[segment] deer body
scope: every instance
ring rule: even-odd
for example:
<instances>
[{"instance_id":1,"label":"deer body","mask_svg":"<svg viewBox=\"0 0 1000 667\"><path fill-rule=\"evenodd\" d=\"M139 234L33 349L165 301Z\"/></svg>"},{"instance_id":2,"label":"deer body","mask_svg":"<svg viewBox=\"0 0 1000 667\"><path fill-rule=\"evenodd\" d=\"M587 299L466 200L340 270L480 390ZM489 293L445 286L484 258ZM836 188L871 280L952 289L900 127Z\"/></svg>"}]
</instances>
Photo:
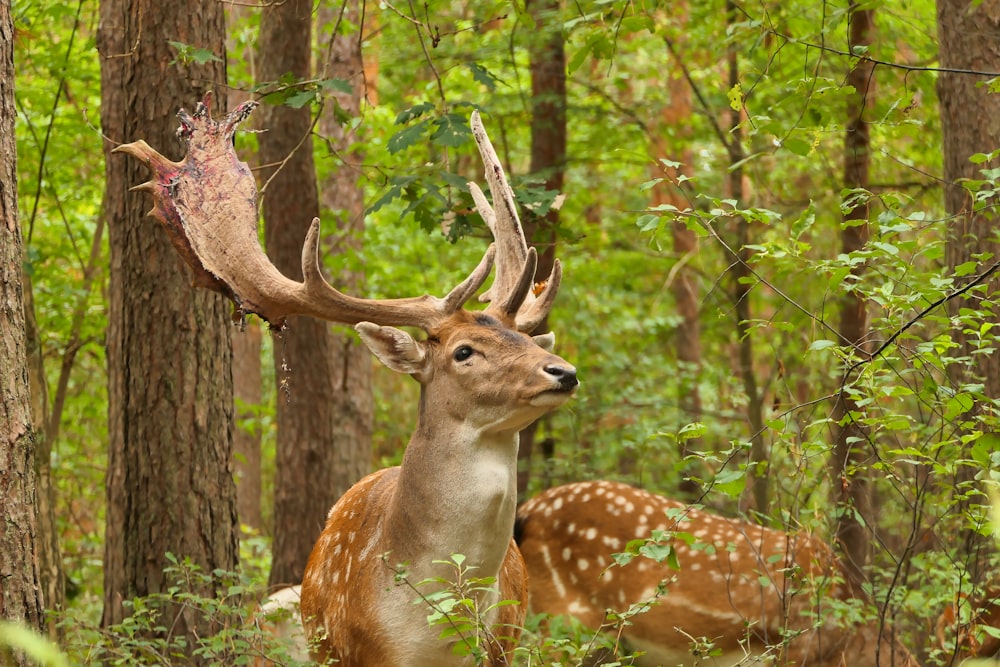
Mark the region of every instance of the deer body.
<instances>
[{"instance_id":1,"label":"deer body","mask_svg":"<svg viewBox=\"0 0 1000 667\"><path fill-rule=\"evenodd\" d=\"M238 317L254 312L280 330L287 316L299 314L355 326L363 341L388 368L414 377L422 385L418 422L400 467L371 474L350 489L330 511L325 528L310 557L301 588L301 607L305 625L317 645L316 657L354 666L397 665L402 666L471 664L471 658L453 655L451 642L439 639L441 628L428 628L427 605L413 604L418 595L409 585L398 583L392 566L405 562L410 585L428 578L452 579L454 571L438 563L462 553L471 578L495 578L498 589L471 592L487 632L481 646L490 665L505 665L525 614L525 604L493 607L501 598L525 601L524 563L511 539L515 510L515 471L518 431L568 400L578 386L575 368L551 352L553 336L527 336L548 316L562 277L559 261L535 293L536 251L527 247L512 191L476 111L470 121L494 203L472 182L468 190L495 240L473 272L446 295L372 300L347 296L328 284L319 266L319 219L314 220L304 241L301 283L286 278L270 263L257 240L256 186L249 168L234 154L233 133L257 104L245 102L219 122L210 118L208 95L193 115L181 110L178 136L188 145L182 162L169 161L141 140L116 148L142 160L153 171L153 179L134 188L153 194L153 212L192 271L196 285L218 291L235 301ZM464 305L484 283L495 262L497 276L479 300L490 303L484 311L466 311ZM420 341L397 326L419 327L427 336ZM433 585L418 591L425 596L436 592Z\"/></svg>"},{"instance_id":2,"label":"deer body","mask_svg":"<svg viewBox=\"0 0 1000 667\"><path fill-rule=\"evenodd\" d=\"M834 667L917 666L911 656L890 637L890 627L880 628L877 621L842 628L829 601L851 598L833 554L825 544L806 535L786 533L692 509L683 504L618 482L580 482L550 489L525 503L518 511L517 539L527 566L532 611L573 616L594 630L604 623L606 610L625 611L632 605L654 600L647 611L632 616L622 635L631 648L647 653L636 661L641 665L727 665L774 664L801 667ZM611 554L625 551L629 541L649 538L654 530L675 531L679 535L670 541L681 569L640 556L623 566L612 566ZM707 638L722 655L695 657L693 641ZM661 581L666 583L661 595L658 590Z\"/></svg>"},{"instance_id":3,"label":"deer body","mask_svg":"<svg viewBox=\"0 0 1000 667\"><path fill-rule=\"evenodd\" d=\"M306 567L302 591L302 614L309 636L325 636L319 658L336 658L346 665L429 665L469 664L469 659L453 656L450 644L437 638L443 628L427 626L428 605L419 603L418 596L435 592L435 585L414 589L395 582L395 565L406 562L406 579L412 584L431 578L455 579L455 570L439 562L461 553L472 576L496 578L500 594L480 593L479 609L490 609L501 599L526 600L526 587L523 562L512 539L516 498L517 431L567 398L568 379L554 370L571 368L527 336L503 329L491 317L477 316L453 330L429 333L436 342L429 354L443 357L428 361L434 376L424 377L417 425L400 467L377 472L358 483L335 505ZM485 614L483 620L496 636L515 638L526 608L522 605L498 607ZM486 647L499 665L517 642L510 638ZM364 337L387 365L396 367L391 351ZM467 358L456 361L456 352L467 346L475 351ZM369 656L367 646L380 646L379 659ZM368 634L366 641L352 641L351 633ZM358 656L352 646L365 646L365 655ZM364 523L377 521L378 528L368 530ZM359 601L346 606L341 600L351 597ZM436 393L448 396L448 400L434 400ZM488 347L488 356L477 352Z\"/></svg>"}]
</instances>

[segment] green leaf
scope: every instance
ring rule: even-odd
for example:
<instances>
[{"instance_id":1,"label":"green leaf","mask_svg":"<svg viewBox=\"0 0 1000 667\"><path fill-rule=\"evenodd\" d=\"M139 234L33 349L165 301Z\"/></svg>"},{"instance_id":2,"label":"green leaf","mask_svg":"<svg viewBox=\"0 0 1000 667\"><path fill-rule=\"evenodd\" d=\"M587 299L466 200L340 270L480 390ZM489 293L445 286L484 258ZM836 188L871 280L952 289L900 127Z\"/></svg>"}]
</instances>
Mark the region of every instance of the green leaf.
<instances>
[{"instance_id":1,"label":"green leaf","mask_svg":"<svg viewBox=\"0 0 1000 667\"><path fill-rule=\"evenodd\" d=\"M301 108L311 103L317 99L316 91L312 90L305 90L293 94L287 97L284 102L284 105L297 109Z\"/></svg>"},{"instance_id":2,"label":"green leaf","mask_svg":"<svg viewBox=\"0 0 1000 667\"><path fill-rule=\"evenodd\" d=\"M950 421L972 409L974 402L973 398L969 394L959 393L954 396L946 403L945 410L945 419Z\"/></svg>"},{"instance_id":3,"label":"green leaf","mask_svg":"<svg viewBox=\"0 0 1000 667\"><path fill-rule=\"evenodd\" d=\"M200 65L213 61L222 63L222 59L217 56L209 49L196 47L181 42L171 41L167 42L177 50L177 58L171 63L178 63L189 64L194 63Z\"/></svg>"},{"instance_id":4,"label":"green leaf","mask_svg":"<svg viewBox=\"0 0 1000 667\"><path fill-rule=\"evenodd\" d=\"M646 13L642 13L626 17L620 21L620 28L623 33L632 33L639 32L643 30L647 30L651 33L655 33L655 25L652 17Z\"/></svg>"},{"instance_id":5,"label":"green leaf","mask_svg":"<svg viewBox=\"0 0 1000 667\"><path fill-rule=\"evenodd\" d=\"M732 88L727 91L727 96L730 108L736 111L742 110L743 102L743 95L741 86L738 82Z\"/></svg>"},{"instance_id":6,"label":"green leaf","mask_svg":"<svg viewBox=\"0 0 1000 667\"><path fill-rule=\"evenodd\" d=\"M583 63L592 50L594 46L589 42L573 53L567 65L567 74L573 74Z\"/></svg>"},{"instance_id":7,"label":"green leaf","mask_svg":"<svg viewBox=\"0 0 1000 667\"><path fill-rule=\"evenodd\" d=\"M457 147L463 145L468 142L471 136L471 129L465 117L458 114L447 114L434 120L433 122L435 129L430 138L434 143L450 147Z\"/></svg>"},{"instance_id":8,"label":"green leaf","mask_svg":"<svg viewBox=\"0 0 1000 667\"><path fill-rule=\"evenodd\" d=\"M835 341L824 339L820 339L814 341L810 344L808 350L815 351L833 348L837 347L837 343Z\"/></svg>"},{"instance_id":9,"label":"green leaf","mask_svg":"<svg viewBox=\"0 0 1000 667\"><path fill-rule=\"evenodd\" d=\"M329 92L337 92L347 94L353 94L353 88L350 81L344 79L334 78L320 80L317 85L323 90Z\"/></svg>"},{"instance_id":10,"label":"green leaf","mask_svg":"<svg viewBox=\"0 0 1000 667\"><path fill-rule=\"evenodd\" d=\"M644 232L648 232L656 230L659 226L660 216L652 214L643 214L637 219L636 223L640 230Z\"/></svg>"},{"instance_id":11,"label":"green leaf","mask_svg":"<svg viewBox=\"0 0 1000 667\"><path fill-rule=\"evenodd\" d=\"M408 108L399 113L395 120L395 124L399 125L404 124L420 116L433 110L434 106L428 102L423 102Z\"/></svg>"},{"instance_id":12,"label":"green leaf","mask_svg":"<svg viewBox=\"0 0 1000 667\"><path fill-rule=\"evenodd\" d=\"M491 72L477 62L469 62L467 65L475 81L483 85L491 92L495 91L498 78L494 76Z\"/></svg>"},{"instance_id":13,"label":"green leaf","mask_svg":"<svg viewBox=\"0 0 1000 667\"><path fill-rule=\"evenodd\" d=\"M639 548L639 554L653 560L658 563L668 562L668 566L673 567L670 563L677 562L675 551L672 545L668 543L667 544L652 542L648 542Z\"/></svg>"},{"instance_id":14,"label":"green leaf","mask_svg":"<svg viewBox=\"0 0 1000 667\"><path fill-rule=\"evenodd\" d=\"M428 123L427 119L408 127L394 134L387 142L387 149L392 154L398 153L421 140L425 133Z\"/></svg>"},{"instance_id":15,"label":"green leaf","mask_svg":"<svg viewBox=\"0 0 1000 667\"><path fill-rule=\"evenodd\" d=\"M713 486L720 491L732 497L738 497L743 491L746 484L746 475L744 470L737 470L723 469L718 473L713 481Z\"/></svg>"},{"instance_id":16,"label":"green leaf","mask_svg":"<svg viewBox=\"0 0 1000 667\"><path fill-rule=\"evenodd\" d=\"M957 278L975 273L978 263L974 261L967 261L955 267L954 274Z\"/></svg>"},{"instance_id":17,"label":"green leaf","mask_svg":"<svg viewBox=\"0 0 1000 667\"><path fill-rule=\"evenodd\" d=\"M800 156L806 156L810 154L812 150L812 143L795 137L791 137L782 142L783 147L793 153Z\"/></svg>"}]
</instances>

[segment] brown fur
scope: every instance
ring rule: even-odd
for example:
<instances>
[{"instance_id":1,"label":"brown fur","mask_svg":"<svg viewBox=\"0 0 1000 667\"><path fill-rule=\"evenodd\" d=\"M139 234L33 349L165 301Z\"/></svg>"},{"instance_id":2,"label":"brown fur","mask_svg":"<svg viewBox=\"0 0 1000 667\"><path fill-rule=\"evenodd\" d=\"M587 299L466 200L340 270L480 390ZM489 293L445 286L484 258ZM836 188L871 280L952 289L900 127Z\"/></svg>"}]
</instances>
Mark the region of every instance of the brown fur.
<instances>
[{"instance_id":1,"label":"brown fur","mask_svg":"<svg viewBox=\"0 0 1000 667\"><path fill-rule=\"evenodd\" d=\"M939 645L943 650L953 650L957 659L962 660L969 658L993 658L1000 657L1000 639L985 632L984 628L1000 629L1000 587L989 587L982 599L974 606L969 622L961 622L958 608L960 604L969 605L968 599L964 597L946 609L937 622L936 634Z\"/></svg>"},{"instance_id":2,"label":"brown fur","mask_svg":"<svg viewBox=\"0 0 1000 667\"><path fill-rule=\"evenodd\" d=\"M614 482L583 482L550 489L524 504L518 511L519 544L529 573L531 607L534 612L573 615L590 628L600 628L608 608L624 612L631 604L657 597L649 610L631 618L623 636L644 650L654 646L681 656L690 648L691 638L707 638L727 654L742 655L746 646L752 654L782 643L789 632L797 634L785 647L778 664L814 667L914 666L918 663L877 622L845 629L831 619L827 600L848 600L852 595L828 546L805 534L790 534L708 514L654 494ZM655 529L691 534L694 543L673 539L680 571L641 556L622 566L612 566L610 554L625 551L629 541L648 538ZM666 593L656 597L656 583L666 579Z\"/></svg>"},{"instance_id":3,"label":"brown fur","mask_svg":"<svg viewBox=\"0 0 1000 667\"><path fill-rule=\"evenodd\" d=\"M302 590L301 609L307 636L323 638L315 658L320 661L336 660L345 667L398 664L386 648L390 643L392 629L383 627L378 620L379 594L385 582L391 582L395 562L391 557L391 545L383 539L372 545L367 558L361 559L348 555L363 547L362 536L369 535L398 478L400 469L396 467L378 471L366 477L351 488L332 509L326 526L311 555L306 570L305 581L313 583ZM501 606L491 629L487 648L491 665L507 665L521 634L527 607L523 604ZM502 599L525 601L528 593L525 564L516 544L511 539L496 583ZM418 593L410 591L409 597L416 599ZM350 603L346 605L341 596L349 597ZM389 560L383 560L382 553L389 553ZM354 653L359 647L363 647L363 653Z\"/></svg>"}]
</instances>

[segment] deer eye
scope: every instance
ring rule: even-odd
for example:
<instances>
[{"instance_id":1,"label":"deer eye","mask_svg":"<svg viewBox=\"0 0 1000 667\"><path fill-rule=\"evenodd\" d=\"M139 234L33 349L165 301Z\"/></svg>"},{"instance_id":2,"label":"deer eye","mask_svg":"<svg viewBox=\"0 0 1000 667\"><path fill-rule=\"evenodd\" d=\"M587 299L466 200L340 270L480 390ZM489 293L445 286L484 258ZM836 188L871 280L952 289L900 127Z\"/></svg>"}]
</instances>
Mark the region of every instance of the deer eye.
<instances>
[{"instance_id":1,"label":"deer eye","mask_svg":"<svg viewBox=\"0 0 1000 667\"><path fill-rule=\"evenodd\" d=\"M473 355L474 351L471 347L467 345L463 345L456 349L453 354L454 361L460 362L464 361L468 359Z\"/></svg>"}]
</instances>

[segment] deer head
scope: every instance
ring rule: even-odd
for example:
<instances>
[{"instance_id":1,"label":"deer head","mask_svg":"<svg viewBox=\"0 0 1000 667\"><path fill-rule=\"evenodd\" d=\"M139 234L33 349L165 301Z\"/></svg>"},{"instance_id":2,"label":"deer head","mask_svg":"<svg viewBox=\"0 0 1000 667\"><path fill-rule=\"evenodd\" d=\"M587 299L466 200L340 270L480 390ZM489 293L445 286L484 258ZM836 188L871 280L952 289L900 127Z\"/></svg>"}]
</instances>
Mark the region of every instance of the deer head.
<instances>
[{"instance_id":1,"label":"deer head","mask_svg":"<svg viewBox=\"0 0 1000 667\"><path fill-rule=\"evenodd\" d=\"M302 587L301 608L309 633L322 636L320 656L348 665L465 664L427 623L427 608L413 604L414 598L435 591L399 584L393 565L405 563L410 583L450 574L439 562L460 553L475 577L496 579L496 590L476 592L484 612L479 621L486 630L483 649L494 664L504 664L524 616L524 606L494 606L501 599L524 600L523 563L511 539L514 519L517 432L533 420L565 403L578 385L575 368L551 352L553 336L527 336L549 312L562 278L558 261L539 294L534 293L537 254L526 245L511 190L477 112L470 123L485 166L494 205L474 183L469 186L478 210L496 238L472 273L444 297L424 296L378 300L349 297L328 284L319 270L319 220L314 220L303 245L303 282L289 280L270 263L257 241L257 189L248 167L237 158L232 139L237 125L253 111L254 102L244 103L219 122L211 119L207 95L193 115L181 110L179 135L188 147L182 162L169 161L141 140L116 148L142 160L154 172L151 180L134 188L153 194L153 215L168 232L175 248L193 272L195 284L221 292L234 301L238 318L253 312L280 329L289 315L300 314L355 326L363 341L388 368L413 376L422 385L418 421L400 468L379 471L359 482L331 509L325 528L310 557ZM497 270L493 284L481 299L489 304L482 312L462 308L484 283L495 261ZM399 326L422 328L426 336L419 340Z\"/></svg>"},{"instance_id":2,"label":"deer head","mask_svg":"<svg viewBox=\"0 0 1000 667\"><path fill-rule=\"evenodd\" d=\"M633 605L649 605L622 628L622 637L632 649L644 652L637 665L678 665L709 664L717 665L758 664L765 654L779 664L800 667L834 667L917 666L910 654L891 638L891 626L873 622L843 626L833 619L831 602L853 596L829 547L806 534L791 534L713 515L657 495L613 481L575 483L552 488L529 500L518 510L516 536L528 570L532 611L574 617L593 630L603 627L608 610L625 612ZM655 531L665 531L663 544L672 547L679 570L642 555L623 566L613 565L612 554L624 552L632 540L649 540ZM716 653L705 659L708 643Z\"/></svg>"}]
</instances>

